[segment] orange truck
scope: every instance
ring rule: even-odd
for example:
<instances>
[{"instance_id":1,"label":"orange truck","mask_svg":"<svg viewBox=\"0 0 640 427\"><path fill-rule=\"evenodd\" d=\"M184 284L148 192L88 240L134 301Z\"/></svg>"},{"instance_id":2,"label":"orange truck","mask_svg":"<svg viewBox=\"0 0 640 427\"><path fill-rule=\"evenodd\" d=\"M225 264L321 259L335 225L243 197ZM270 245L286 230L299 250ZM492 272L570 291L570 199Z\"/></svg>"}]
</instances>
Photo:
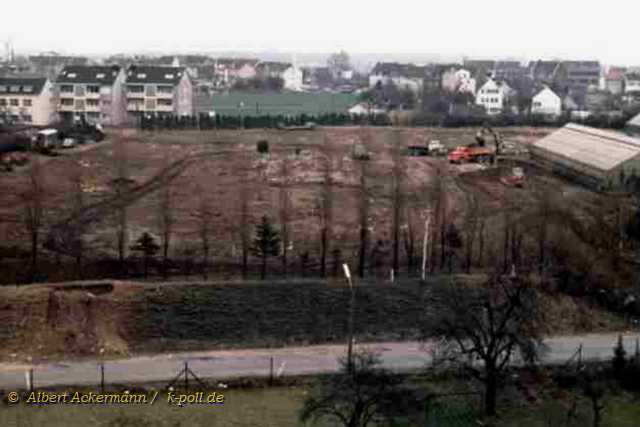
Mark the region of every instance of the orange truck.
<instances>
[{"instance_id":1,"label":"orange truck","mask_svg":"<svg viewBox=\"0 0 640 427\"><path fill-rule=\"evenodd\" d=\"M450 163L489 162L493 161L496 152L492 149L487 147L479 147L459 146L448 154L448 159Z\"/></svg>"}]
</instances>

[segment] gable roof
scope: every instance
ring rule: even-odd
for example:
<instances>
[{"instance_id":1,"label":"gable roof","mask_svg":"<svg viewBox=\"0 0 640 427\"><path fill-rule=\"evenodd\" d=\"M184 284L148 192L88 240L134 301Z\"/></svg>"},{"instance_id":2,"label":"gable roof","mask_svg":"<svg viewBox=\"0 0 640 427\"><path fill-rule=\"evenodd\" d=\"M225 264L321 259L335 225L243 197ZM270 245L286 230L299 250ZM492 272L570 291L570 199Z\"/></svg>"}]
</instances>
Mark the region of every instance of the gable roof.
<instances>
[{"instance_id":1,"label":"gable roof","mask_svg":"<svg viewBox=\"0 0 640 427\"><path fill-rule=\"evenodd\" d=\"M0 78L0 94L33 95L39 95L42 91L47 81L47 78L31 78L17 77L13 78L9 77L10 78Z\"/></svg>"},{"instance_id":2,"label":"gable roof","mask_svg":"<svg viewBox=\"0 0 640 427\"><path fill-rule=\"evenodd\" d=\"M109 66L65 66L56 79L56 83L74 83L95 84L112 86L121 70L121 67L117 65L113 65Z\"/></svg>"},{"instance_id":3,"label":"gable roof","mask_svg":"<svg viewBox=\"0 0 640 427\"><path fill-rule=\"evenodd\" d=\"M575 162L603 172L610 171L623 163L640 155L640 139L629 137L621 133L596 129L571 123L534 143L533 147L544 150L570 162Z\"/></svg>"},{"instance_id":4,"label":"gable roof","mask_svg":"<svg viewBox=\"0 0 640 427\"><path fill-rule=\"evenodd\" d=\"M156 84L177 85L186 72L184 67L149 66L144 65L131 65L127 70L126 77L127 83L152 84Z\"/></svg>"}]
</instances>

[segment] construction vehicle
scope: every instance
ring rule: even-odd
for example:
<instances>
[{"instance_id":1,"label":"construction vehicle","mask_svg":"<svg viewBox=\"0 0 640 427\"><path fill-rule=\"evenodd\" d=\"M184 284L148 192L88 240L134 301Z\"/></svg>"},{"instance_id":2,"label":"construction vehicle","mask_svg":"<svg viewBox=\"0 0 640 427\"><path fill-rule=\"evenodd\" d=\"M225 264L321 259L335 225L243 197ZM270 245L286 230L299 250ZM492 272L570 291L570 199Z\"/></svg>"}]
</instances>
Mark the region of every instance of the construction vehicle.
<instances>
[{"instance_id":1,"label":"construction vehicle","mask_svg":"<svg viewBox=\"0 0 640 427\"><path fill-rule=\"evenodd\" d=\"M448 154L448 159L450 163L466 163L470 162L487 163L495 163L501 151L502 145L502 138L500 134L494 131L491 127L486 126L476 134L476 143L473 143L466 146L459 146ZM487 147L487 135L493 136L495 149Z\"/></svg>"}]
</instances>

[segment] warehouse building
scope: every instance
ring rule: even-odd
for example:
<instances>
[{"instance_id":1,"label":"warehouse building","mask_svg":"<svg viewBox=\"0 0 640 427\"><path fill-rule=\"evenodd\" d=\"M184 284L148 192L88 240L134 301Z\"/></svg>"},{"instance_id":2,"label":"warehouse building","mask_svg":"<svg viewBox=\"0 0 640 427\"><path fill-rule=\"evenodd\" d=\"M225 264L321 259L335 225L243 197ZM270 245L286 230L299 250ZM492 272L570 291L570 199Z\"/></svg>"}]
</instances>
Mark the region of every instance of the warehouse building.
<instances>
[{"instance_id":1,"label":"warehouse building","mask_svg":"<svg viewBox=\"0 0 640 427\"><path fill-rule=\"evenodd\" d=\"M640 177L640 139L630 137L618 132L607 131L574 124L569 124L531 145L531 157L540 164L549 167L552 171L582 183L597 190L619 190L627 188Z\"/></svg>"}]
</instances>

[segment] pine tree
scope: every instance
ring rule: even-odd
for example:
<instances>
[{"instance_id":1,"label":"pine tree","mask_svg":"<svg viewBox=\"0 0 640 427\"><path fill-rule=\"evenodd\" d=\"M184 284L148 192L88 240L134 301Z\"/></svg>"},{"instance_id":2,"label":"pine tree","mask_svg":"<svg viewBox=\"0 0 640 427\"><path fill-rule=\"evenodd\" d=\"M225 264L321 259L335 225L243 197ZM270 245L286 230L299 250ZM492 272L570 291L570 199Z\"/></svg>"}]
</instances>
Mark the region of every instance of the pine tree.
<instances>
[{"instance_id":1,"label":"pine tree","mask_svg":"<svg viewBox=\"0 0 640 427\"><path fill-rule=\"evenodd\" d=\"M267 260L269 256L277 256L280 251L280 244L281 240L277 230L271 223L268 217L264 214L260 224L256 225L255 236L251 250L254 256L262 258L261 275L261 279L266 278L266 270Z\"/></svg>"},{"instance_id":2,"label":"pine tree","mask_svg":"<svg viewBox=\"0 0 640 427\"><path fill-rule=\"evenodd\" d=\"M130 249L137 252L142 252L144 259L144 277L147 278L148 274L148 267L150 259L159 251L160 247L155 241L155 239L146 231L136 242Z\"/></svg>"}]
</instances>

